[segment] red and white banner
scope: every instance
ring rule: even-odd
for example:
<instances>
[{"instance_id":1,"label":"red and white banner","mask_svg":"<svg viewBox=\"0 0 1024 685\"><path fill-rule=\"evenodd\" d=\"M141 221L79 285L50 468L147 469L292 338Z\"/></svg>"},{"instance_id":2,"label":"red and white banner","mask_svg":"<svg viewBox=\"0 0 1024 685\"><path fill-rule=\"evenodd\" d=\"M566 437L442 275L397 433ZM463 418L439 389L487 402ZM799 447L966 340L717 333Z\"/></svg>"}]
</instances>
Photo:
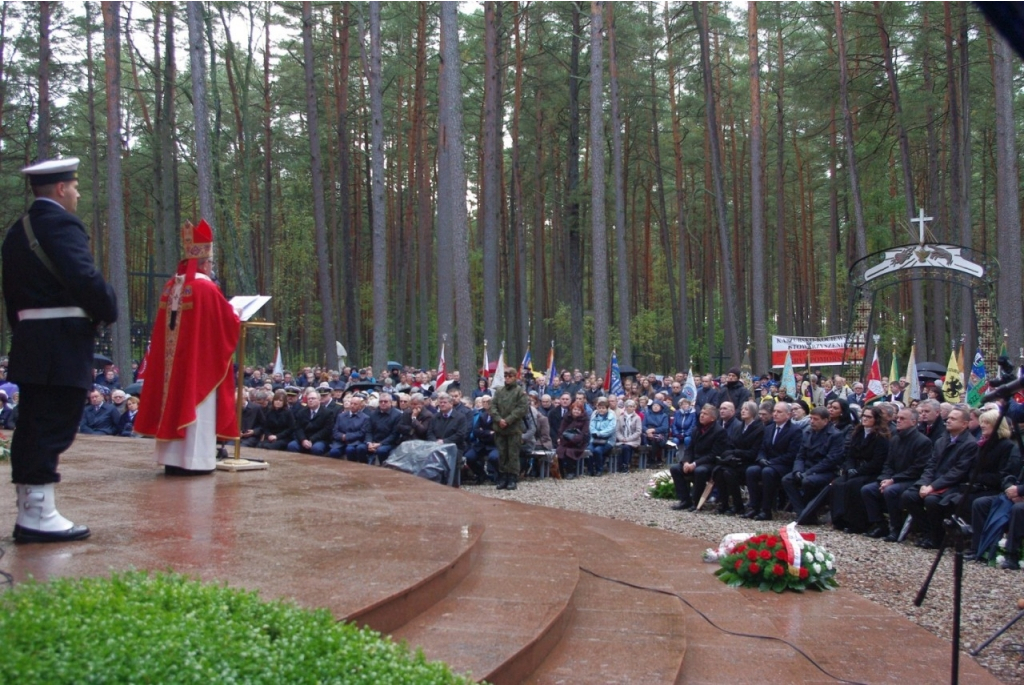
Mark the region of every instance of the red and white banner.
<instances>
[{"instance_id":1,"label":"red and white banner","mask_svg":"<svg viewBox=\"0 0 1024 685\"><path fill-rule=\"evenodd\" d=\"M787 350L791 353L794 368L798 369L810 366L832 366L864 361L864 345L847 345L846 336L835 336L815 338L811 337L781 336L772 335L772 368L784 368Z\"/></svg>"}]
</instances>

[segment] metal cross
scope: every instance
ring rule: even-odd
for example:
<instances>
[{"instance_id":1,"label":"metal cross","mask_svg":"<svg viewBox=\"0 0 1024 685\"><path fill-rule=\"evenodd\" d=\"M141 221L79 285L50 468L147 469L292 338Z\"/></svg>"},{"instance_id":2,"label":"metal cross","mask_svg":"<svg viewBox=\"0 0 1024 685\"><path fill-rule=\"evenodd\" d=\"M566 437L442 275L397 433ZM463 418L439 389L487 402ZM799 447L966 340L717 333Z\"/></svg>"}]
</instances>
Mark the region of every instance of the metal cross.
<instances>
[{"instance_id":1,"label":"metal cross","mask_svg":"<svg viewBox=\"0 0 1024 685\"><path fill-rule=\"evenodd\" d=\"M925 217L923 209L919 209L919 216L910 219L911 223L915 223L919 224L919 243L923 245L925 242L925 222L933 221L933 217Z\"/></svg>"}]
</instances>

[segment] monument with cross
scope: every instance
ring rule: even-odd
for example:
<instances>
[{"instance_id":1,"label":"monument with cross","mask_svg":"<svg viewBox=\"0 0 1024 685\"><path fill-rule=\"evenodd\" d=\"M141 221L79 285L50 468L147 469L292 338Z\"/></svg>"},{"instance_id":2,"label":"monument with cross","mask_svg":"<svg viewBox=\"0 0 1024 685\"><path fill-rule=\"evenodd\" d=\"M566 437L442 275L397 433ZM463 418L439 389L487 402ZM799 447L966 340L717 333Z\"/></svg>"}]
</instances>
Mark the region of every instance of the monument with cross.
<instances>
[{"instance_id":1,"label":"monument with cross","mask_svg":"<svg viewBox=\"0 0 1024 685\"><path fill-rule=\"evenodd\" d=\"M909 220L917 229L917 242L893 247L869 255L855 262L849 270L851 304L850 328L847 335L849 341L869 341L875 331L875 302L878 291L914 280L942 281L969 289L974 311L977 328L969 340L976 340L987 364L994 365L997 355L997 342L991 331L1000 329L995 319L993 302L999 265L988 255L969 247L928 240L928 223L934 221L934 217L928 216L923 208L918 208L917 214ZM864 360L871 359L870 351L865 351Z\"/></svg>"}]
</instances>

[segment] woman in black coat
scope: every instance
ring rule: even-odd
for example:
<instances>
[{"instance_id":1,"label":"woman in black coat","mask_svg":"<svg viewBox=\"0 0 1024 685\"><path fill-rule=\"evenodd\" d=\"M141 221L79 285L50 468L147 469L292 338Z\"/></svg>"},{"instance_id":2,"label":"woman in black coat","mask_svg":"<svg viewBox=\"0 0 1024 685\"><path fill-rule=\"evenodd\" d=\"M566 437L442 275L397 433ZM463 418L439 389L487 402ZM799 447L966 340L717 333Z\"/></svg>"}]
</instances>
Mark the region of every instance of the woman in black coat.
<instances>
[{"instance_id":1,"label":"woman in black coat","mask_svg":"<svg viewBox=\"0 0 1024 685\"><path fill-rule=\"evenodd\" d=\"M834 481L832 496L832 523L835 529L847 532L862 533L870 526L860 492L863 486L876 480L880 474L888 456L890 436L888 422L878 405L872 405L864 408L859 425L852 429L846 446L845 459L840 472L840 477Z\"/></svg>"},{"instance_id":2,"label":"woman in black coat","mask_svg":"<svg viewBox=\"0 0 1024 685\"><path fill-rule=\"evenodd\" d=\"M559 441L556 451L559 461L561 472L566 479L575 478L578 460L583 457L590 440L589 422L583 401L577 400L571 405L569 413L563 418Z\"/></svg>"},{"instance_id":3,"label":"woman in black coat","mask_svg":"<svg viewBox=\"0 0 1024 685\"><path fill-rule=\"evenodd\" d=\"M1000 412L995 408L981 414L978 419L981 430L981 436L978 440L979 450L968 476L968 487L965 491L967 501L960 501L957 507L957 514L966 519L970 514L973 501L978 498L1000 494L1019 477L1021 468L1021 459L1017 445L1010 439L1011 429L1006 419L1000 420ZM1003 484L1010 477L1011 483Z\"/></svg>"},{"instance_id":4,"label":"woman in black coat","mask_svg":"<svg viewBox=\"0 0 1024 685\"><path fill-rule=\"evenodd\" d=\"M720 488L721 501L718 508L718 513L728 515L738 515L744 512L741 490L746 468L754 463L763 440L764 425L758 418L758 405L751 400L743 404L740 410L740 417L744 427L734 432L730 446L717 458L712 478Z\"/></svg>"},{"instance_id":5,"label":"woman in black coat","mask_svg":"<svg viewBox=\"0 0 1024 685\"><path fill-rule=\"evenodd\" d=\"M289 442L293 437L295 429L295 421L294 414L288 406L285 390L278 390L274 394L271 404L265 411L263 422L263 434L258 446L269 450L285 450Z\"/></svg>"}]
</instances>

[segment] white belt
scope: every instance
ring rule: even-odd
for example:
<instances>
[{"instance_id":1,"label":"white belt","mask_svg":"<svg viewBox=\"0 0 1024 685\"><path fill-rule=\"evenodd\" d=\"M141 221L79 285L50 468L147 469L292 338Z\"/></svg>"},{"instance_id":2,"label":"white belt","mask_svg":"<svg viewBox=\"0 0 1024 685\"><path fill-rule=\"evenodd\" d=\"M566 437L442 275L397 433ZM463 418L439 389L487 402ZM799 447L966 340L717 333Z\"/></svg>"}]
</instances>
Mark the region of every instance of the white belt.
<instances>
[{"instance_id":1,"label":"white belt","mask_svg":"<svg viewBox=\"0 0 1024 685\"><path fill-rule=\"evenodd\" d=\"M79 307L72 306L64 307L34 308L22 310L18 311L18 317L19 321L65 318L89 318L85 310Z\"/></svg>"}]
</instances>

